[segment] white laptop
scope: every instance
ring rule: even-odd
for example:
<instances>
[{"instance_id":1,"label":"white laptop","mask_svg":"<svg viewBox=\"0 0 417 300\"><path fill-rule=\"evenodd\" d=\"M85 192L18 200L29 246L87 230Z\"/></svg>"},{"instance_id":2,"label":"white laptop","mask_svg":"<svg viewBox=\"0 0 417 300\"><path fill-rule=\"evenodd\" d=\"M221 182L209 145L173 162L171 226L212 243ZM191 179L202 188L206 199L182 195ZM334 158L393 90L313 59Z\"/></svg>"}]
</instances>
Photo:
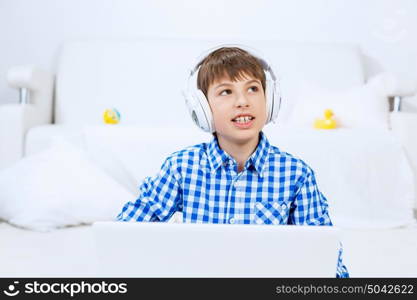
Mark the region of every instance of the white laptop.
<instances>
[{"instance_id":1,"label":"white laptop","mask_svg":"<svg viewBox=\"0 0 417 300\"><path fill-rule=\"evenodd\" d=\"M92 225L100 268L99 277L110 277L336 277L336 271L339 245L338 231L335 227L323 226L297 226L247 225L213 224L186 224L147 222L97 222Z\"/></svg>"}]
</instances>

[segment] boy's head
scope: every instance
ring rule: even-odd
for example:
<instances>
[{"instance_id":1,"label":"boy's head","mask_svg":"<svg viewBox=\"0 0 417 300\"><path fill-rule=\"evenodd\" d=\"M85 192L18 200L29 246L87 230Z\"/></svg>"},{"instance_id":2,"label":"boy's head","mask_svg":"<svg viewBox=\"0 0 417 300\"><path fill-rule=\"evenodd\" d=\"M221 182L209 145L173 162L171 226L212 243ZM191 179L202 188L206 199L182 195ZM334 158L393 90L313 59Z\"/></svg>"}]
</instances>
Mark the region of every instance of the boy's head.
<instances>
[{"instance_id":1,"label":"boy's head","mask_svg":"<svg viewBox=\"0 0 417 300\"><path fill-rule=\"evenodd\" d=\"M204 95L207 97L209 86L226 75L229 78L233 81L236 81L242 79L244 75L248 75L261 81L263 88L265 92L266 78L263 68L258 59L239 47L222 47L212 52L203 59L196 67L200 67L197 80L197 88L203 91Z\"/></svg>"},{"instance_id":2,"label":"boy's head","mask_svg":"<svg viewBox=\"0 0 417 300\"><path fill-rule=\"evenodd\" d=\"M212 52L207 56L198 64L199 70L197 80L197 88L201 90L208 100L212 113L216 135L235 143L243 143L253 138L257 138L259 134L266 122L266 99L265 95L266 85L266 77L261 61L246 51L237 47L222 47Z\"/></svg>"}]
</instances>

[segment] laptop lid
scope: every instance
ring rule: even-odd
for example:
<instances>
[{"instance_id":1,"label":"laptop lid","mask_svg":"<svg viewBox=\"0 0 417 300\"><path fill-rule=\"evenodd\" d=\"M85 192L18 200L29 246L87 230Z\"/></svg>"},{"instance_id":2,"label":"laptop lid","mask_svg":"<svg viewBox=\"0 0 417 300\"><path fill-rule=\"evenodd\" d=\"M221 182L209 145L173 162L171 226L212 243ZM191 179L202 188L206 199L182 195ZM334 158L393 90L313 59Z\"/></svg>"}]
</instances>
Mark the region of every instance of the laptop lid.
<instances>
[{"instance_id":1,"label":"laptop lid","mask_svg":"<svg viewBox=\"0 0 417 300\"><path fill-rule=\"evenodd\" d=\"M336 271L339 245L337 228L328 226L288 226L254 225L206 224L183 224L151 222L95 222L93 226L94 238L100 266L100 276L111 277L335 277Z\"/></svg>"}]
</instances>

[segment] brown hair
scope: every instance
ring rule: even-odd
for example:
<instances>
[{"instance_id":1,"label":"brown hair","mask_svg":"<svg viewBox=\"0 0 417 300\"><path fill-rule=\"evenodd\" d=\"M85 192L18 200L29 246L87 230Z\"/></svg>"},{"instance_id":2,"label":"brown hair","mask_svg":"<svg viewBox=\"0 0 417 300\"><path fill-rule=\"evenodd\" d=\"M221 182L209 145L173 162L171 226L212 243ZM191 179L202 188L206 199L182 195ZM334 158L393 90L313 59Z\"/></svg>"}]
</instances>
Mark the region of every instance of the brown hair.
<instances>
[{"instance_id":1,"label":"brown hair","mask_svg":"<svg viewBox=\"0 0 417 300\"><path fill-rule=\"evenodd\" d=\"M263 88L265 92L265 82L266 80L264 71L261 63L258 58L255 57L243 49L236 47L222 47L212 52L201 61L198 63L197 67L200 67L197 79L197 88L201 90L207 98L208 87L215 81L226 75L233 81L236 81L245 77L245 75L249 75L254 78L260 80Z\"/></svg>"}]
</instances>

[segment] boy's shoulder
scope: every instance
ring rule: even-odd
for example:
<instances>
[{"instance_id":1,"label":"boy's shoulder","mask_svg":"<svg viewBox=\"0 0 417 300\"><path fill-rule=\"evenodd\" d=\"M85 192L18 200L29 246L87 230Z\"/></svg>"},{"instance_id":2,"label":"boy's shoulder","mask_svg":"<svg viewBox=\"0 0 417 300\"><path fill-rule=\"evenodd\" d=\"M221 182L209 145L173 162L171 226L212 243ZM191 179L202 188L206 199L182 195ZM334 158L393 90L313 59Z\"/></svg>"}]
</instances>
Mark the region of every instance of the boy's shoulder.
<instances>
[{"instance_id":1,"label":"boy's shoulder","mask_svg":"<svg viewBox=\"0 0 417 300\"><path fill-rule=\"evenodd\" d=\"M191 162L202 157L206 152L207 146L208 148L208 142L203 142L205 143L201 143L185 147L185 148L178 150L172 153L168 156L167 160L169 160L173 163L181 163L185 161Z\"/></svg>"},{"instance_id":2,"label":"boy's shoulder","mask_svg":"<svg viewBox=\"0 0 417 300\"><path fill-rule=\"evenodd\" d=\"M270 145L270 156L270 161L277 166L281 167L285 166L289 166L291 168L295 169L304 174L314 173L313 169L302 159L296 155L287 152L273 145Z\"/></svg>"}]
</instances>

